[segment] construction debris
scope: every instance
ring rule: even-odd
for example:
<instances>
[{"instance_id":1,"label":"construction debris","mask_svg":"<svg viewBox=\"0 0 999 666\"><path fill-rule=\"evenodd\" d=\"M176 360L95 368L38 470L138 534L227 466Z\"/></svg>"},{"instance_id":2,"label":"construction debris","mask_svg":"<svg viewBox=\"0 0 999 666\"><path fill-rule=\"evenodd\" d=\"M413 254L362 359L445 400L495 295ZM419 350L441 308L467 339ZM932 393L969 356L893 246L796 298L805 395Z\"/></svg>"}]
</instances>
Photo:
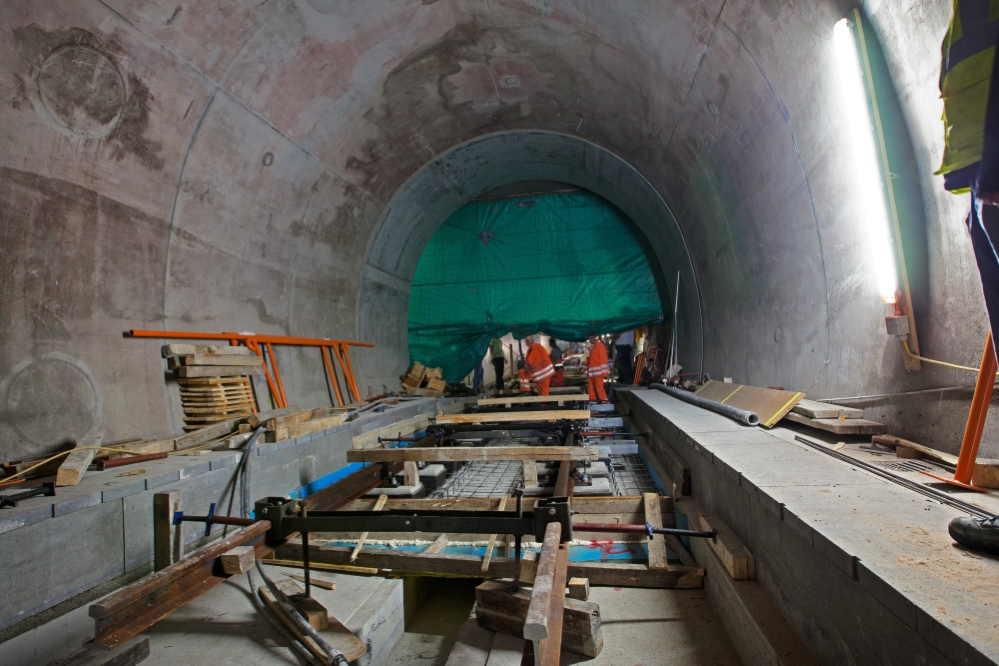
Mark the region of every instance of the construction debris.
<instances>
[{"instance_id":1,"label":"construction debris","mask_svg":"<svg viewBox=\"0 0 999 666\"><path fill-rule=\"evenodd\" d=\"M412 366L402 381L403 387L407 394L428 397L443 397L447 386L446 382L442 378L441 368L427 368L417 361Z\"/></svg>"}]
</instances>

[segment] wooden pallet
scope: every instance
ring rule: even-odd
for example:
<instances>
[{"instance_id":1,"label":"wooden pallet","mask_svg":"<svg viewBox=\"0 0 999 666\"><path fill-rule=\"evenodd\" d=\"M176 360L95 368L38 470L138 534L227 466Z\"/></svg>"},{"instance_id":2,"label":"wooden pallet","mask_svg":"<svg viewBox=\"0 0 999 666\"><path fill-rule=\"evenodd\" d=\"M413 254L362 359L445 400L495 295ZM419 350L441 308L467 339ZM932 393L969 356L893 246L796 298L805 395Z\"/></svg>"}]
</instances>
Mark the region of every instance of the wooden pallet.
<instances>
[{"instance_id":1,"label":"wooden pallet","mask_svg":"<svg viewBox=\"0 0 999 666\"><path fill-rule=\"evenodd\" d=\"M185 430L189 431L199 429L211 424L238 417L248 416L254 412L256 405L248 377L243 376L221 377L177 378L181 389L181 400L184 413Z\"/></svg>"}]
</instances>

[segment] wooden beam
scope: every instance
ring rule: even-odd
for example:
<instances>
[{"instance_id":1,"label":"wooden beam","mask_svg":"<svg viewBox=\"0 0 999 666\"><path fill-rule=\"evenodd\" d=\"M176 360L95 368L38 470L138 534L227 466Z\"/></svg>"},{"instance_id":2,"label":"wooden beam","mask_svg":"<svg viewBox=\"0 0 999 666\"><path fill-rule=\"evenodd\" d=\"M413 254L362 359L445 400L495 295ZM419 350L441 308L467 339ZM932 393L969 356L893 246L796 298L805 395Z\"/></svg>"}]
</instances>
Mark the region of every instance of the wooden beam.
<instances>
[{"instance_id":1,"label":"wooden beam","mask_svg":"<svg viewBox=\"0 0 999 666\"><path fill-rule=\"evenodd\" d=\"M650 569L666 569L668 565L665 542L662 535L656 534L648 542L648 550L649 560L648 565ZM645 511L645 520L654 527L663 528L658 494L654 493L644 493Z\"/></svg>"},{"instance_id":2,"label":"wooden beam","mask_svg":"<svg viewBox=\"0 0 999 666\"><path fill-rule=\"evenodd\" d=\"M421 575L474 578L514 578L515 558L494 557L485 576L481 570L481 556L441 554L428 556L418 553L369 549L363 549L357 557L356 566L378 570L384 575ZM694 589L703 587L703 568L674 567L652 571L644 564L625 564L590 562L569 562L567 576L589 578L591 586L629 587L665 589ZM350 556L353 549L349 547L323 546L313 543L310 546L310 567L320 570L323 565L351 565ZM274 557L286 566L301 567L301 543L292 540L276 549ZM521 581L529 583L533 580L536 563L529 558L534 554L528 551L522 563ZM346 566L342 573L352 573Z\"/></svg>"},{"instance_id":3,"label":"wooden beam","mask_svg":"<svg viewBox=\"0 0 999 666\"><path fill-rule=\"evenodd\" d=\"M67 456L57 470L55 484L57 486L74 486L78 484L86 472L96 453L96 449L83 447L92 447L98 444L100 439L88 439L77 443L75 450Z\"/></svg>"},{"instance_id":4,"label":"wooden beam","mask_svg":"<svg viewBox=\"0 0 999 666\"><path fill-rule=\"evenodd\" d=\"M403 486L415 486L419 484L419 471L417 462L413 461L404 461L404 477Z\"/></svg>"},{"instance_id":5,"label":"wooden beam","mask_svg":"<svg viewBox=\"0 0 999 666\"><path fill-rule=\"evenodd\" d=\"M691 498L687 498L680 501L679 508L681 513L685 513L688 518L688 528L707 531L718 529L717 540L704 539L705 543L718 557L733 580L756 580L755 560L753 556L729 527L715 514L703 511L699 504Z\"/></svg>"},{"instance_id":6,"label":"wooden beam","mask_svg":"<svg viewBox=\"0 0 999 666\"><path fill-rule=\"evenodd\" d=\"M846 419L858 419L863 418L864 410L855 408L845 407L833 404L814 401L806 399L802 399L793 407L791 411L809 418L816 419L820 419L829 418L838 419L842 417Z\"/></svg>"},{"instance_id":7,"label":"wooden beam","mask_svg":"<svg viewBox=\"0 0 999 666\"><path fill-rule=\"evenodd\" d=\"M594 461L598 459L599 452L596 446L584 447L570 446L528 446L524 447L508 446L484 447L403 447L387 449L353 449L346 452L347 462L352 462L440 461L503 461L546 460Z\"/></svg>"},{"instance_id":8,"label":"wooden beam","mask_svg":"<svg viewBox=\"0 0 999 666\"><path fill-rule=\"evenodd\" d=\"M524 485L526 488L533 487L537 487L539 483L538 481L537 462L534 460L525 460L522 464L522 468Z\"/></svg>"},{"instance_id":9,"label":"wooden beam","mask_svg":"<svg viewBox=\"0 0 999 666\"><path fill-rule=\"evenodd\" d=\"M423 551L419 554L424 555L432 555L437 554L444 550L447 546L449 541L447 534L441 534Z\"/></svg>"},{"instance_id":10,"label":"wooden beam","mask_svg":"<svg viewBox=\"0 0 999 666\"><path fill-rule=\"evenodd\" d=\"M174 526L173 521L174 513L182 510L182 491L176 490L170 492L154 494L154 571L160 571L180 560L183 554L182 523Z\"/></svg>"},{"instance_id":11,"label":"wooden beam","mask_svg":"<svg viewBox=\"0 0 999 666\"><path fill-rule=\"evenodd\" d=\"M161 346L161 353L164 358L193 354L217 354L232 355L236 354L243 355L256 355L248 347L242 346L220 346L204 345L182 344L169 344Z\"/></svg>"},{"instance_id":12,"label":"wooden beam","mask_svg":"<svg viewBox=\"0 0 999 666\"><path fill-rule=\"evenodd\" d=\"M481 570L484 572L488 571L489 565L492 558L493 552L498 535L493 533L489 538L483 559ZM501 498L497 510L504 512L508 497L505 493Z\"/></svg>"},{"instance_id":13,"label":"wooden beam","mask_svg":"<svg viewBox=\"0 0 999 666\"><path fill-rule=\"evenodd\" d=\"M573 522L579 522L587 514L615 514L621 517L621 522L636 523L644 514L644 496L608 496L606 497L574 497L572 501L572 509L578 513L573 517ZM472 510L489 511L495 510L500 497L492 498L449 498L429 499L389 498L385 505L386 510ZM339 507L346 511L371 511L378 500L374 498L361 498L346 503ZM674 499L668 496L659 496L663 516L672 515L674 508ZM523 505L524 511L531 511L539 498L524 497ZM587 522L614 522L610 516L602 516L600 520L590 520ZM309 510L335 510L316 507L310 506Z\"/></svg>"},{"instance_id":14,"label":"wooden beam","mask_svg":"<svg viewBox=\"0 0 999 666\"><path fill-rule=\"evenodd\" d=\"M176 376L182 378L192 378L224 376L238 376L261 375L265 374L263 365L245 366L217 366L197 365L195 366L180 366L174 369Z\"/></svg>"},{"instance_id":15,"label":"wooden beam","mask_svg":"<svg viewBox=\"0 0 999 666\"><path fill-rule=\"evenodd\" d=\"M219 558L223 570L226 574L235 575L245 573L253 567L256 561L254 548L250 546L238 546L222 554Z\"/></svg>"},{"instance_id":16,"label":"wooden beam","mask_svg":"<svg viewBox=\"0 0 999 666\"><path fill-rule=\"evenodd\" d=\"M789 412L783 417L793 422L817 429L827 431L839 435L875 435L887 432L887 426L881 423L860 418L838 419L811 419L795 412Z\"/></svg>"},{"instance_id":17,"label":"wooden beam","mask_svg":"<svg viewBox=\"0 0 999 666\"><path fill-rule=\"evenodd\" d=\"M368 536L369 532L363 532L360 536L356 545L354 548L349 561L354 562L357 558L362 548L364 543ZM382 511L387 500L388 496L384 494L378 496L378 498L373 511Z\"/></svg>"},{"instance_id":18,"label":"wooden beam","mask_svg":"<svg viewBox=\"0 0 999 666\"><path fill-rule=\"evenodd\" d=\"M577 394L564 394L544 396L515 396L495 398L485 398L477 400L477 404L485 406L492 405L504 405L509 407L515 404L546 403L554 402L560 406L567 402L588 402L588 395L585 393Z\"/></svg>"},{"instance_id":19,"label":"wooden beam","mask_svg":"<svg viewBox=\"0 0 999 666\"><path fill-rule=\"evenodd\" d=\"M381 446L378 441L378 437L386 437L390 438L400 436L405 437L425 428L430 424L430 415L420 415L390 425L377 428L352 438L352 449L363 449Z\"/></svg>"},{"instance_id":20,"label":"wooden beam","mask_svg":"<svg viewBox=\"0 0 999 666\"><path fill-rule=\"evenodd\" d=\"M924 445L897 437L888 435L877 435L872 438L873 443L891 446L904 446L920 452L930 458L949 465L957 467L958 457L932 448Z\"/></svg>"},{"instance_id":21,"label":"wooden beam","mask_svg":"<svg viewBox=\"0 0 999 666\"><path fill-rule=\"evenodd\" d=\"M338 427L343 424L346 418L346 413L339 413L311 420L265 433L265 441L269 443L284 441L322 430Z\"/></svg>"},{"instance_id":22,"label":"wooden beam","mask_svg":"<svg viewBox=\"0 0 999 666\"><path fill-rule=\"evenodd\" d=\"M532 421L545 421L550 422L564 419L571 420L588 420L590 416L590 410L548 410L546 411L503 412L489 413L444 415L438 416L436 420L437 424L465 424L511 422Z\"/></svg>"},{"instance_id":23,"label":"wooden beam","mask_svg":"<svg viewBox=\"0 0 999 666\"><path fill-rule=\"evenodd\" d=\"M256 429L267 421L271 419L277 418L288 415L297 414L304 411L304 407L297 405L271 410L262 411L247 417L247 422L252 429Z\"/></svg>"},{"instance_id":24,"label":"wooden beam","mask_svg":"<svg viewBox=\"0 0 999 666\"><path fill-rule=\"evenodd\" d=\"M589 594L589 580L585 578L571 578L568 583L568 593L570 598L581 601L587 601Z\"/></svg>"}]
</instances>

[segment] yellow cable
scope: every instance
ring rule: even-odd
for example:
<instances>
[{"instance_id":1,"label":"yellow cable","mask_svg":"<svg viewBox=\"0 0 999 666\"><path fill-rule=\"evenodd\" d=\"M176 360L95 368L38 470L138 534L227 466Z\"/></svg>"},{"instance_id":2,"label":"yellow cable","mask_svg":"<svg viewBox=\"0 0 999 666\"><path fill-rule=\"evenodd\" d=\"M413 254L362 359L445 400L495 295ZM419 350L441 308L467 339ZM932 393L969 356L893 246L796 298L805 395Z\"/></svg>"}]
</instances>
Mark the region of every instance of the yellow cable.
<instances>
[{"instance_id":1,"label":"yellow cable","mask_svg":"<svg viewBox=\"0 0 999 666\"><path fill-rule=\"evenodd\" d=\"M901 340L906 354L913 358L929 363L946 367L972 372L978 374L981 369L934 360L917 355L911 352L907 340ZM997 372L997 377L999 377L999 372Z\"/></svg>"},{"instance_id":2,"label":"yellow cable","mask_svg":"<svg viewBox=\"0 0 999 666\"><path fill-rule=\"evenodd\" d=\"M65 456L77 451L90 450L100 451L101 450L134 455L146 455L139 452L131 451L127 449L103 447L99 446L85 446L58 453L18 473L6 478L3 482L0 482L0 487L21 482L12 480L19 477L60 457ZM230 434L200 445L170 452L166 452L168 456L188 453L194 451L211 446L231 436Z\"/></svg>"}]
</instances>

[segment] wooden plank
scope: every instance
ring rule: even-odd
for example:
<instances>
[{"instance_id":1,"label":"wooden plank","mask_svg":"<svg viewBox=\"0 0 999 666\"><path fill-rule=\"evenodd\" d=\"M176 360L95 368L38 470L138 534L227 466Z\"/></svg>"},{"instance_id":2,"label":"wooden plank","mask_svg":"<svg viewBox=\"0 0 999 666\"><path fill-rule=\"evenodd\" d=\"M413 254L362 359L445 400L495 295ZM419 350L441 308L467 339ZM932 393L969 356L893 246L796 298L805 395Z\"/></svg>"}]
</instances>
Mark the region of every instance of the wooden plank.
<instances>
[{"instance_id":1,"label":"wooden plank","mask_svg":"<svg viewBox=\"0 0 999 666\"><path fill-rule=\"evenodd\" d=\"M350 557L350 562L354 562L357 558L362 548L364 543L368 536L369 532L365 532L360 535L357 544L356 544ZM389 496L382 494L378 498L375 504L373 511L382 511Z\"/></svg>"},{"instance_id":2,"label":"wooden plank","mask_svg":"<svg viewBox=\"0 0 999 666\"><path fill-rule=\"evenodd\" d=\"M234 575L246 573L253 567L256 561L254 548L251 546L238 546L222 554L219 558L223 571L227 574Z\"/></svg>"},{"instance_id":3,"label":"wooden plank","mask_svg":"<svg viewBox=\"0 0 999 666\"><path fill-rule=\"evenodd\" d=\"M224 346L181 344L169 344L161 346L161 353L164 358L176 356L195 354L256 355L253 351L244 346Z\"/></svg>"},{"instance_id":4,"label":"wooden plank","mask_svg":"<svg viewBox=\"0 0 999 666\"><path fill-rule=\"evenodd\" d=\"M984 459L980 458L976 460L972 477L972 484L984 488L990 488L994 489L999 488L999 459Z\"/></svg>"},{"instance_id":5,"label":"wooden plank","mask_svg":"<svg viewBox=\"0 0 999 666\"><path fill-rule=\"evenodd\" d=\"M489 663L495 663L496 643L508 636L513 641L521 640L520 648L523 652L518 655L513 654L501 663L509 665L516 664L535 664L534 642L522 640L524 618L492 611L475 605L476 624L483 629L496 633ZM602 631L598 630L596 635L590 636L562 629L560 651L592 658L600 654L603 647ZM563 663L571 663L578 660L571 659ZM560 662L555 660L556 665Z\"/></svg>"},{"instance_id":6,"label":"wooden plank","mask_svg":"<svg viewBox=\"0 0 999 666\"><path fill-rule=\"evenodd\" d=\"M419 471L417 462L413 461L404 461L404 477L403 486L415 486L419 485Z\"/></svg>"},{"instance_id":7,"label":"wooden plank","mask_svg":"<svg viewBox=\"0 0 999 666\"><path fill-rule=\"evenodd\" d=\"M392 438L401 436L405 437L425 428L430 424L430 415L422 415L407 419L391 425L377 428L352 438L352 449L362 449L380 446L377 438L382 437Z\"/></svg>"},{"instance_id":8,"label":"wooden plank","mask_svg":"<svg viewBox=\"0 0 999 666\"><path fill-rule=\"evenodd\" d=\"M340 426L344 423L346 416L342 413L328 416L285 428L281 428L274 431L265 433L265 441L269 443L282 441L298 437L315 432Z\"/></svg>"},{"instance_id":9,"label":"wooden plank","mask_svg":"<svg viewBox=\"0 0 999 666\"><path fill-rule=\"evenodd\" d=\"M175 439L175 449L180 450L207 443L215 439L219 439L235 432L238 428L239 423L243 421L245 417L228 419L228 420L210 425L193 432L186 434Z\"/></svg>"},{"instance_id":10,"label":"wooden plank","mask_svg":"<svg viewBox=\"0 0 999 666\"><path fill-rule=\"evenodd\" d=\"M863 418L864 411L860 409L839 406L834 404L803 399L796 404L792 410L795 413L814 419L822 419L827 418L838 419L841 417L848 419L856 419Z\"/></svg>"},{"instance_id":11,"label":"wooden plank","mask_svg":"<svg viewBox=\"0 0 999 666\"><path fill-rule=\"evenodd\" d=\"M840 435L875 435L887 432L887 425L864 419L811 419L795 412L790 412L784 418L806 426Z\"/></svg>"},{"instance_id":12,"label":"wooden plank","mask_svg":"<svg viewBox=\"0 0 999 666\"><path fill-rule=\"evenodd\" d=\"M652 539L648 540L648 549L649 561L648 565L650 569L661 569L668 568L668 565L665 542L662 535L654 535ZM645 520L654 527L663 528L658 494L654 493L643 494L645 506Z\"/></svg>"},{"instance_id":13,"label":"wooden plank","mask_svg":"<svg viewBox=\"0 0 999 666\"><path fill-rule=\"evenodd\" d=\"M263 358L255 355L233 354L190 354L177 357L182 365L189 366L262 366L264 362Z\"/></svg>"},{"instance_id":14,"label":"wooden plank","mask_svg":"<svg viewBox=\"0 0 999 666\"><path fill-rule=\"evenodd\" d=\"M589 592L589 580L585 578L580 578L571 578L568 583L568 596L572 599L582 601L588 600Z\"/></svg>"},{"instance_id":15,"label":"wooden plank","mask_svg":"<svg viewBox=\"0 0 999 666\"><path fill-rule=\"evenodd\" d=\"M423 551L419 554L424 555L432 555L437 554L444 550L447 546L449 541L447 534L441 534Z\"/></svg>"},{"instance_id":16,"label":"wooden plank","mask_svg":"<svg viewBox=\"0 0 999 666\"><path fill-rule=\"evenodd\" d=\"M931 459L956 467L958 460L958 456L942 452L932 448L907 440L893 436L885 435L877 435L871 438L874 443L892 446L904 446L913 449L922 453Z\"/></svg>"},{"instance_id":17,"label":"wooden plank","mask_svg":"<svg viewBox=\"0 0 999 666\"><path fill-rule=\"evenodd\" d=\"M56 474L55 485L61 487L78 485L93 460L97 449L83 447L92 447L99 443L99 439L88 439L78 443L74 449L84 449L82 450L75 450L67 456L59 467Z\"/></svg>"},{"instance_id":18,"label":"wooden plank","mask_svg":"<svg viewBox=\"0 0 999 666\"><path fill-rule=\"evenodd\" d=\"M523 479L525 488L536 487L538 486L537 462L534 460L525 460L522 464Z\"/></svg>"},{"instance_id":19,"label":"wooden plank","mask_svg":"<svg viewBox=\"0 0 999 666\"><path fill-rule=\"evenodd\" d=\"M576 394L563 394L544 396L517 396L493 398L485 398L477 400L477 405L500 405L511 406L515 404L544 403L549 403L554 402L560 406L567 402L588 402L588 396L585 392Z\"/></svg>"},{"instance_id":20,"label":"wooden plank","mask_svg":"<svg viewBox=\"0 0 999 666\"><path fill-rule=\"evenodd\" d=\"M428 556L411 552L365 549L357 557L356 566L381 570L390 570L392 575L437 575L476 578L513 578L516 560L511 557L493 557L487 576L481 570L481 556L442 554ZM617 564L594 562L569 562L568 577L586 577L592 586L627 587L665 589L694 589L703 587L703 569L686 567L652 570L644 564ZM310 566L314 568L320 565L349 565L353 547L323 546L313 543L310 547ZM276 549L274 557L287 566L301 567L301 544L294 539ZM521 580L529 583L534 577L535 562L527 558L531 553L526 553L522 564Z\"/></svg>"},{"instance_id":21,"label":"wooden plank","mask_svg":"<svg viewBox=\"0 0 999 666\"><path fill-rule=\"evenodd\" d=\"M710 531L714 529L718 529L717 540L708 539L704 540L710 549L714 551L733 580L756 580L755 559L730 528L716 514L705 512L693 498L685 498L678 503L680 512L687 515L689 528Z\"/></svg>"},{"instance_id":22,"label":"wooden plank","mask_svg":"<svg viewBox=\"0 0 999 666\"><path fill-rule=\"evenodd\" d=\"M456 446L454 447L404 447L389 449L353 449L346 452L347 462L441 461L479 461L570 460L574 461L587 460L594 461L598 459L598 447L556 446L531 446L523 447L507 446L485 447Z\"/></svg>"},{"instance_id":23,"label":"wooden plank","mask_svg":"<svg viewBox=\"0 0 999 666\"><path fill-rule=\"evenodd\" d=\"M293 426L315 419L324 418L330 415L326 408L303 409L303 410L266 419L263 423L265 430L272 431Z\"/></svg>"},{"instance_id":24,"label":"wooden plank","mask_svg":"<svg viewBox=\"0 0 999 666\"><path fill-rule=\"evenodd\" d=\"M532 597L532 589L522 587L512 593L509 581L491 580L478 585L475 590L475 598L477 607L493 612L518 618L523 623L526 617ZM568 631L588 636L592 636L599 632L602 624L599 604L569 596L564 599L563 631ZM581 585L589 591L587 579L575 578L572 581L582 581Z\"/></svg>"},{"instance_id":25,"label":"wooden plank","mask_svg":"<svg viewBox=\"0 0 999 666\"><path fill-rule=\"evenodd\" d=\"M564 419L571 420L588 420L590 416L590 410L548 410L544 411L504 412L444 415L438 416L436 420L437 424L464 424L538 421L551 422Z\"/></svg>"},{"instance_id":26,"label":"wooden plank","mask_svg":"<svg viewBox=\"0 0 999 666\"><path fill-rule=\"evenodd\" d=\"M174 513L182 510L182 491L175 490L164 493L156 493L153 498L154 524L153 544L154 548L154 570L159 571L168 567L181 559L183 555L182 523L174 526L173 519Z\"/></svg>"},{"instance_id":27,"label":"wooden plank","mask_svg":"<svg viewBox=\"0 0 999 666\"><path fill-rule=\"evenodd\" d=\"M252 429L256 429L267 420L283 416L302 412L305 408L299 405L294 405L284 408L262 411L248 417L247 422Z\"/></svg>"},{"instance_id":28,"label":"wooden plank","mask_svg":"<svg viewBox=\"0 0 999 666\"><path fill-rule=\"evenodd\" d=\"M731 384L715 380L710 380L695 392L696 396L757 413L760 418L760 425L766 428L771 428L792 409L799 401L805 397L805 393L737 384Z\"/></svg>"},{"instance_id":29,"label":"wooden plank","mask_svg":"<svg viewBox=\"0 0 999 666\"><path fill-rule=\"evenodd\" d=\"M334 591L336 588L336 583L319 578L317 578L310 574L310 585L323 589ZM305 576L300 574L292 573L285 573L284 575L297 581L305 583Z\"/></svg>"},{"instance_id":30,"label":"wooden plank","mask_svg":"<svg viewBox=\"0 0 999 666\"><path fill-rule=\"evenodd\" d=\"M253 376L265 374L263 366L179 366L174 371L177 377L186 378L217 377L240 376Z\"/></svg>"},{"instance_id":31,"label":"wooden plank","mask_svg":"<svg viewBox=\"0 0 999 666\"><path fill-rule=\"evenodd\" d=\"M484 572L488 571L489 566L498 536L497 534L491 534L489 538L483 559L481 569ZM508 497L505 493L501 498L496 511L504 511L508 499Z\"/></svg>"},{"instance_id":32,"label":"wooden plank","mask_svg":"<svg viewBox=\"0 0 999 666\"><path fill-rule=\"evenodd\" d=\"M636 519L644 515L644 496L608 496L606 497L573 497L572 504L574 513L573 522L589 514L602 514L600 521L593 520L589 522L612 522L612 515ZM391 510L494 510L501 498L450 498L426 499L390 498L384 506ZM370 511L376 502L375 498L361 498L342 505L342 511ZM672 496L660 496L660 505L664 515L672 514L674 505ZM524 497L523 505L524 511L532 511L537 498Z\"/></svg>"},{"instance_id":33,"label":"wooden plank","mask_svg":"<svg viewBox=\"0 0 999 666\"><path fill-rule=\"evenodd\" d=\"M319 632L326 630L329 625L329 615L327 609L314 598L304 596L305 589L289 578L285 578L275 581L275 586L288 597L291 603L299 612L312 628Z\"/></svg>"}]
</instances>

